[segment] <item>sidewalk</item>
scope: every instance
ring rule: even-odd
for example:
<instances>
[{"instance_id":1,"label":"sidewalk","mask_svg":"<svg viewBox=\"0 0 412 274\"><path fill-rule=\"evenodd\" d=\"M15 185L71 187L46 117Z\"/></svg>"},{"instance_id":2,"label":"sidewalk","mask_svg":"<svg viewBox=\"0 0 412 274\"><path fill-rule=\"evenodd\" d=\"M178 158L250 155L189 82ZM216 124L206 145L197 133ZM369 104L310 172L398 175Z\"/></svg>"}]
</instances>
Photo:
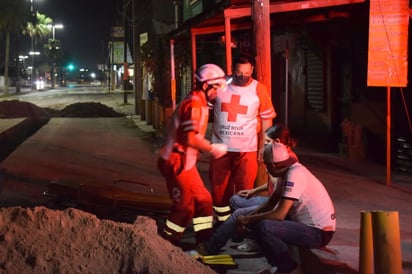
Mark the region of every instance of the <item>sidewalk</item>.
<instances>
[{"instance_id":1,"label":"sidewalk","mask_svg":"<svg viewBox=\"0 0 412 274\"><path fill-rule=\"evenodd\" d=\"M136 137L135 128L124 128L123 123L117 123L116 119L56 119L49 123L23 143L11 156L1 163L0 167L14 174L24 174L34 182L50 181L49 177L86 184L85 178L100 184L107 181L107 185L113 184L113 178L136 179L137 175L142 182L150 182L159 195L165 193L164 181L155 168L156 156L156 145L151 147ZM370 211L374 210L395 211L399 212L399 217L403 270L404 274L412 273L412 176L396 172L392 173L390 186L386 186L386 168L370 161L350 160L337 154L321 153L305 147L298 147L296 151L302 163L306 166L324 183L334 202L337 214L337 232L328 247L338 261L357 272L359 263L360 213L364 210ZM227 274L254 273L269 265L262 256L247 257L238 255L229 242L226 246L226 252L234 255L239 268L227 270ZM132 118L141 131L152 132L152 128L137 116ZM208 161L202 158L199 162L199 170L207 184ZM59 153L45 154L51 150L64 147L68 148L63 150L65 154ZM79 159L69 165L66 159ZM100 142L95 142L98 135ZM4 129L11 126L5 124Z\"/></svg>"},{"instance_id":2,"label":"sidewalk","mask_svg":"<svg viewBox=\"0 0 412 274\"><path fill-rule=\"evenodd\" d=\"M335 204L337 215L337 231L329 247L337 252L338 257L353 268L358 270L359 262L360 216L361 212L378 210L399 212L399 221L403 268L404 274L412 272L412 225L412 205L411 201L412 195L412 175L392 171L390 184L386 185L386 167L366 160L350 160L336 154L319 153L311 150L302 148L296 150L302 162L320 178L328 190Z\"/></svg>"},{"instance_id":3,"label":"sidewalk","mask_svg":"<svg viewBox=\"0 0 412 274\"><path fill-rule=\"evenodd\" d=\"M378 210L399 212L399 223L401 242L401 249L403 269L403 274L412 274L412 178L411 174L391 171L390 181L388 186L386 180L386 167L368 160L352 160L335 153L324 153L305 147L297 147L295 151L303 164L313 172L323 183L329 192L335 205L337 216L337 231L332 241L327 247L332 254L325 254L328 252L320 252L317 256L326 261L330 260L326 268L335 268L335 273L357 273L359 266L360 230L361 229L360 220L361 212ZM239 256L239 252L232 248L234 244L230 242L225 246L224 252L234 255L239 265L238 269L227 270L226 274L254 273L268 266L266 260L260 256L249 258ZM207 176L208 162L200 160L198 167L206 183L208 182ZM150 129L137 115L134 120L136 125L144 131ZM345 270L341 269L342 265L349 267ZM324 269L325 273L331 273Z\"/></svg>"},{"instance_id":4,"label":"sidewalk","mask_svg":"<svg viewBox=\"0 0 412 274\"><path fill-rule=\"evenodd\" d=\"M8 88L8 92L6 94L4 87L2 86L0 86L0 97L10 96L16 94L16 88L15 86L11 87ZM32 91L31 88L32 87L20 87L20 92L18 93L25 94L23 93L28 93Z\"/></svg>"}]
</instances>

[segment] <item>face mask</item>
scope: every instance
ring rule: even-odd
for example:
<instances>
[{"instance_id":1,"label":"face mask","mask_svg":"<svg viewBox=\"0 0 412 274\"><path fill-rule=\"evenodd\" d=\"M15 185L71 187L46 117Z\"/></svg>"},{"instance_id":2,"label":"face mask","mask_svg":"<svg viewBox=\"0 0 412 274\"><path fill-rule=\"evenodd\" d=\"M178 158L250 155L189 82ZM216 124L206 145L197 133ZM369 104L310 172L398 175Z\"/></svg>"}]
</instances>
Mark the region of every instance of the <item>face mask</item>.
<instances>
[{"instance_id":1,"label":"face mask","mask_svg":"<svg viewBox=\"0 0 412 274\"><path fill-rule=\"evenodd\" d=\"M233 77L233 81L236 85L243 86L247 85L251 77L250 76L238 75L234 74Z\"/></svg>"}]
</instances>

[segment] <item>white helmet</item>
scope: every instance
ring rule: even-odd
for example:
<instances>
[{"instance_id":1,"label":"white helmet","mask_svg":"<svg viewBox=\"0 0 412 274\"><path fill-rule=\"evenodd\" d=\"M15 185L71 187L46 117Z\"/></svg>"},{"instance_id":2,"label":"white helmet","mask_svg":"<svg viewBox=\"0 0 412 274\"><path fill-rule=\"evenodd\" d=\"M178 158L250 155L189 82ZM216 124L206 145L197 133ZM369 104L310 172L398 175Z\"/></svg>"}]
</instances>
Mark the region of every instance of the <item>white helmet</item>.
<instances>
[{"instance_id":1,"label":"white helmet","mask_svg":"<svg viewBox=\"0 0 412 274\"><path fill-rule=\"evenodd\" d=\"M201 82L205 82L209 85L217 84L223 86L225 85L226 81L225 74L223 70L218 66L214 64L205 64L200 67L196 70L195 77L197 81Z\"/></svg>"}]
</instances>

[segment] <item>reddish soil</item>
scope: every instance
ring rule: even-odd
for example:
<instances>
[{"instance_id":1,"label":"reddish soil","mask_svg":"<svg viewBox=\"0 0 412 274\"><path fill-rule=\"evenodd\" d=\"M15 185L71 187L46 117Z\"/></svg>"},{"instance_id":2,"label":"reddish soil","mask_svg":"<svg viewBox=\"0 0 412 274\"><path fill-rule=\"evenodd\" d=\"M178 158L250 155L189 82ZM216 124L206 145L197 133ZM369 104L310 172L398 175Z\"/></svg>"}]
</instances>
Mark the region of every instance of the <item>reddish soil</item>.
<instances>
[{"instance_id":1,"label":"reddish soil","mask_svg":"<svg viewBox=\"0 0 412 274\"><path fill-rule=\"evenodd\" d=\"M51 210L41 206L33 208L12 207L8 208L0 208L0 272L5 273L183 273L215 273L214 271L191 258L179 248L174 246L157 235L157 228L154 220L148 217L138 217L133 224L120 223L107 220L100 220L96 216L76 209L70 208L63 210Z\"/></svg>"},{"instance_id":2,"label":"reddish soil","mask_svg":"<svg viewBox=\"0 0 412 274\"><path fill-rule=\"evenodd\" d=\"M55 210L40 206L29 208L23 206L5 207L0 204L0 273L157 273L188 273L192 274L203 273L216 273L211 269L203 265L189 256L179 248L166 241L157 234L158 229L154 219L141 216L137 217L133 224L100 219L94 215L78 209L70 208L59 210ZM68 106L62 110L44 109L30 103L12 100L0 102L0 118L30 117L35 119L57 117L117 117L123 115L106 106L99 103L78 103Z\"/></svg>"}]
</instances>

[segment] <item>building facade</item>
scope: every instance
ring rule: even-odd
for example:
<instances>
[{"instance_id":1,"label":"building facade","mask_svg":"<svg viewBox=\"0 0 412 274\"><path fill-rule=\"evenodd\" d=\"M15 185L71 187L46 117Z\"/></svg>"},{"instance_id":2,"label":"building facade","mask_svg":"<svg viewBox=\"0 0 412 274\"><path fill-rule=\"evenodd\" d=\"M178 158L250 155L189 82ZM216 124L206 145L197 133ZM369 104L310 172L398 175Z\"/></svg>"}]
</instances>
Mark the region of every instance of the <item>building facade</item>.
<instances>
[{"instance_id":1,"label":"building facade","mask_svg":"<svg viewBox=\"0 0 412 274\"><path fill-rule=\"evenodd\" d=\"M278 116L275 121L287 124L301 145L307 145L323 151L339 152L346 157L357 159L367 159L384 163L386 156L387 108L387 89L383 87L371 87L367 86L368 63L369 0L344 0L280 1L272 0L268 2L270 6L270 36L262 39L270 39L271 64L271 94ZM175 79L160 92L168 94L159 96L154 112L160 112L158 128L163 124L162 119L167 120L173 106L173 101L178 102L192 87L192 78L194 67L210 62L220 65L230 74L232 56L245 51L255 54L256 40L254 28L258 25L255 18L250 1L240 0L225 1L211 0L184 0L174 2L173 16L176 20L172 29L165 38L169 39L170 52L164 60L170 60L169 67ZM410 148L412 142L409 116L412 112L408 107L412 103L411 88L408 80L408 86L401 88L391 87L391 107L392 157L396 168L411 172L412 152Z\"/></svg>"}]
</instances>

